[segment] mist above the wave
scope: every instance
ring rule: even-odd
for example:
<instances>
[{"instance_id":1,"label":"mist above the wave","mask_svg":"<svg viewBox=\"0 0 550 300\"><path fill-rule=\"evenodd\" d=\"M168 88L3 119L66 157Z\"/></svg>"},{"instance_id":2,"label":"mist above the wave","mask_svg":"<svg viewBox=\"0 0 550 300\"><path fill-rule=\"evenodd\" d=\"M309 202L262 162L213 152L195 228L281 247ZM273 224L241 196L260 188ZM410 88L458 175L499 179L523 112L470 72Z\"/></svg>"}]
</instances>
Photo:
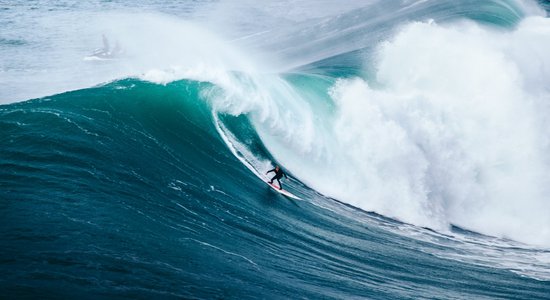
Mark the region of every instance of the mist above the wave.
<instances>
[{"instance_id":1,"label":"mist above the wave","mask_svg":"<svg viewBox=\"0 0 550 300\"><path fill-rule=\"evenodd\" d=\"M119 42L125 53L113 63L120 70L124 70L125 76L137 76L141 79L158 83L165 83L185 78L208 81L223 76L225 72L236 71L254 73L256 65L252 53L243 51L220 35L194 22L168 15L139 13L135 14L115 14L102 15L99 21L106 32Z\"/></svg>"},{"instance_id":2,"label":"mist above the wave","mask_svg":"<svg viewBox=\"0 0 550 300\"><path fill-rule=\"evenodd\" d=\"M91 11L57 12L54 17L44 14L39 14L35 21L46 34L33 37L33 44L23 44L20 50L12 55L13 62L1 74L10 85L8 90L2 90L3 101L7 102L87 87L126 77L142 77L146 80L163 83L206 72L213 73L229 70L251 71L250 56L245 58L228 42L210 31L184 19L159 13L123 12L115 12L99 13ZM20 31L28 29L23 27Z\"/></svg>"}]
</instances>

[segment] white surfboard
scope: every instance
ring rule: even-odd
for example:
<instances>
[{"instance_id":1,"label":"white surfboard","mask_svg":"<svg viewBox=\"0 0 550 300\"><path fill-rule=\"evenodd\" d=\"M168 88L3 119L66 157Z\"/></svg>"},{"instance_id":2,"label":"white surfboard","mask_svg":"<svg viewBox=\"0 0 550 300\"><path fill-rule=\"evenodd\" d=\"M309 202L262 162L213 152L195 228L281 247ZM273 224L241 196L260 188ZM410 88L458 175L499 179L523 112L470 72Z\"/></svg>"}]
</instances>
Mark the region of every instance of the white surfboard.
<instances>
[{"instance_id":1,"label":"white surfboard","mask_svg":"<svg viewBox=\"0 0 550 300\"><path fill-rule=\"evenodd\" d=\"M280 188L274 184L272 184L267 181L266 182L267 184L276 191L283 195L293 199L299 200L303 200L290 192Z\"/></svg>"}]
</instances>

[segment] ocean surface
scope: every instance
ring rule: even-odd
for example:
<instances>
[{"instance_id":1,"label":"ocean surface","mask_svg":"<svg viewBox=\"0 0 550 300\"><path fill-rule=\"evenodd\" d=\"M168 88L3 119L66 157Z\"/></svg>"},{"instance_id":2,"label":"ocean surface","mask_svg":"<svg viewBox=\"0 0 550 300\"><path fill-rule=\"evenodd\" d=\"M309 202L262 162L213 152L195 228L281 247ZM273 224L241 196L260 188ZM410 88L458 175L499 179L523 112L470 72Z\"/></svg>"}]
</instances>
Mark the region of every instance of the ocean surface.
<instances>
[{"instance_id":1,"label":"ocean surface","mask_svg":"<svg viewBox=\"0 0 550 300\"><path fill-rule=\"evenodd\" d=\"M156 1L13 1L0 1L0 299L550 299L550 2L529 0L261 1L236 0ZM289 175L282 185L302 200L288 199L265 184L265 172L279 164Z\"/></svg>"}]
</instances>

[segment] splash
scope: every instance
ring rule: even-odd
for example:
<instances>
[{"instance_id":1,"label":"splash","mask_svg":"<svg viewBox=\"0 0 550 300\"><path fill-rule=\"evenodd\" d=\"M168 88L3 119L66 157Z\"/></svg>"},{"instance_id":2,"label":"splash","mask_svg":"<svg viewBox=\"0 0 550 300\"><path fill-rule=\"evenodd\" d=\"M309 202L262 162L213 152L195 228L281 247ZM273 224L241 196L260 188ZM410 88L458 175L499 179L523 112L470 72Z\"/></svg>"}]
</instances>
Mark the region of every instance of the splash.
<instances>
[{"instance_id":1,"label":"splash","mask_svg":"<svg viewBox=\"0 0 550 300\"><path fill-rule=\"evenodd\" d=\"M433 22L413 23L406 26L393 38L381 44L375 62L375 79L371 82L359 78L340 80L328 91L336 106L336 113L327 120L329 130L310 132L308 147L300 147L302 155L297 156L286 148L297 147L288 139L275 139L266 133L261 134L269 149L304 181L323 193L367 210L374 211L421 226L442 230L453 224L483 233L539 245L550 245L550 204L547 200L549 177L546 170L550 167L548 154L548 113L550 62L546 53L550 53L550 33L547 19L535 17L526 19L514 32L502 32L470 23L441 26ZM260 133L270 130L260 124Z\"/></svg>"}]
</instances>

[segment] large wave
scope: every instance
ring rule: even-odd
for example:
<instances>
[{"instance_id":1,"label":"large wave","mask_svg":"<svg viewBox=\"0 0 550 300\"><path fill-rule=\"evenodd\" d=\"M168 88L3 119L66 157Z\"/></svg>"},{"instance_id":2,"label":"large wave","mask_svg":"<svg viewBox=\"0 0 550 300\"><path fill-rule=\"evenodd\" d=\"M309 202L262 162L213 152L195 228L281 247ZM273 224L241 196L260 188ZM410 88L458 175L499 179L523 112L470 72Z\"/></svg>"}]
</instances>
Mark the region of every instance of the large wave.
<instances>
[{"instance_id":1,"label":"large wave","mask_svg":"<svg viewBox=\"0 0 550 300\"><path fill-rule=\"evenodd\" d=\"M102 18L112 35L119 36L128 49L128 59L101 66L103 73L92 80L139 75L143 79L163 84L183 78L209 82L214 85L201 91L202 98L211 104L216 113L247 117L268 153L305 183L324 194L358 207L418 225L446 231L452 223L478 232L540 245L550 246L548 187L548 104L550 34L548 20L534 3L510 1L462 2L403 1L390 4L373 2L360 6L341 7L337 14L324 12L312 13L302 20L300 14L288 16L286 26L279 26L281 16L276 9L268 5L256 22L261 25L257 30L213 27L235 38L230 43L201 27L211 19L189 23L169 17L147 14L138 19L133 15L114 13ZM269 57L272 63L258 63Z\"/></svg>"}]
</instances>

